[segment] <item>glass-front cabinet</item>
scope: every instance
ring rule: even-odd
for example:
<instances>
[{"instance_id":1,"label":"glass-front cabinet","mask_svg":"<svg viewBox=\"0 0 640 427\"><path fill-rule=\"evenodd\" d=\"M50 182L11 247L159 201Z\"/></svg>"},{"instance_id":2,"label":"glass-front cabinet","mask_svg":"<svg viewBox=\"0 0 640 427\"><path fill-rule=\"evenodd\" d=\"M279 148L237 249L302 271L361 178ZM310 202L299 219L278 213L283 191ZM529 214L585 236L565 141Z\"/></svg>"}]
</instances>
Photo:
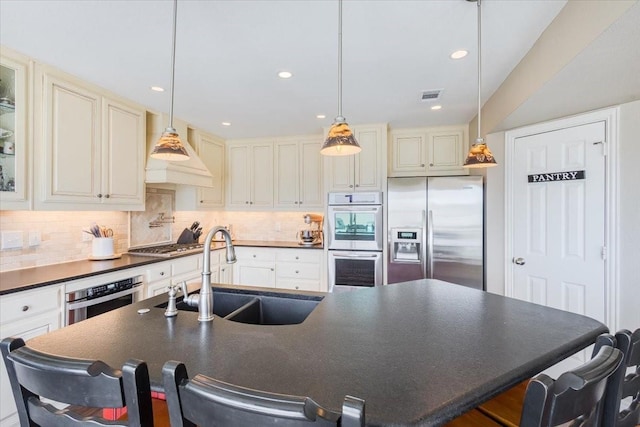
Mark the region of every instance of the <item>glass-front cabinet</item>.
<instances>
[{"instance_id":1,"label":"glass-front cabinet","mask_svg":"<svg viewBox=\"0 0 640 427\"><path fill-rule=\"evenodd\" d=\"M29 86L28 79L30 65L27 58L0 46L0 210L19 209L30 209L29 175L28 164L30 140L28 133L27 119Z\"/></svg>"}]
</instances>

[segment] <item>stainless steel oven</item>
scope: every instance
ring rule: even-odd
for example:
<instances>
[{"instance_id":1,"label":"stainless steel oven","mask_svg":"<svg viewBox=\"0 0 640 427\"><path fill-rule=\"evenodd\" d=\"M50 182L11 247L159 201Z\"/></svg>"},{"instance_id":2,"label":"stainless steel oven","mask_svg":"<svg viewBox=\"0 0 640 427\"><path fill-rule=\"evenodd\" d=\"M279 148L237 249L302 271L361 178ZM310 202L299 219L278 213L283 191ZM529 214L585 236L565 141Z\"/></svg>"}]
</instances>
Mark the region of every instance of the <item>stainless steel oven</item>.
<instances>
[{"instance_id":1,"label":"stainless steel oven","mask_svg":"<svg viewBox=\"0 0 640 427\"><path fill-rule=\"evenodd\" d=\"M112 310L131 304L140 300L143 296L143 280L142 276L137 276L78 290L67 292L65 302L65 325L70 325Z\"/></svg>"},{"instance_id":2,"label":"stainless steel oven","mask_svg":"<svg viewBox=\"0 0 640 427\"><path fill-rule=\"evenodd\" d=\"M329 292L349 291L383 285L383 261L382 252L374 251L328 251L329 287Z\"/></svg>"},{"instance_id":3,"label":"stainless steel oven","mask_svg":"<svg viewBox=\"0 0 640 427\"><path fill-rule=\"evenodd\" d=\"M361 193L329 193L327 222L328 220L328 250L360 250L383 251L383 223L382 192L363 192Z\"/></svg>"}]
</instances>

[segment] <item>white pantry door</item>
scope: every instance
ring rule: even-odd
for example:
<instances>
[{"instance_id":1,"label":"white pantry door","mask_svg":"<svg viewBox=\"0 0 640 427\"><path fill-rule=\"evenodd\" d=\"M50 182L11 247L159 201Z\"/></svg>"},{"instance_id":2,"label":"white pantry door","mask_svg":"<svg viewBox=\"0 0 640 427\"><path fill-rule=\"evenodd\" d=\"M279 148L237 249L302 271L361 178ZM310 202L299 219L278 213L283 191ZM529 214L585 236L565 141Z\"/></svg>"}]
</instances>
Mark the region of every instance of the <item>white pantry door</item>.
<instances>
[{"instance_id":1,"label":"white pantry door","mask_svg":"<svg viewBox=\"0 0 640 427\"><path fill-rule=\"evenodd\" d=\"M513 294L516 298L584 315L606 323L605 312L605 159L603 143L605 139L605 122L603 121L523 137L515 138L513 161ZM576 364L583 363L591 356L585 350L574 357Z\"/></svg>"}]
</instances>

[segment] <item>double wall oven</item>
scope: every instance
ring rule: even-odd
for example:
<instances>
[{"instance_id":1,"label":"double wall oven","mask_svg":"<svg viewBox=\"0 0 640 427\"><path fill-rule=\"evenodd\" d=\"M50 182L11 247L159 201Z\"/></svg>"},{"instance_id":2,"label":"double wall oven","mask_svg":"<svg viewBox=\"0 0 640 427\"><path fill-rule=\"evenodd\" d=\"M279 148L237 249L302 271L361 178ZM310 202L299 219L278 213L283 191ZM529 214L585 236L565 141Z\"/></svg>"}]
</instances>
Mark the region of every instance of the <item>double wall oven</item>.
<instances>
[{"instance_id":1,"label":"double wall oven","mask_svg":"<svg viewBox=\"0 0 640 427\"><path fill-rule=\"evenodd\" d=\"M335 292L353 290L382 285L383 279L382 269L383 263L382 251L383 247L383 223L382 192L360 192L358 193L329 193L327 221L328 227L328 256L329 290Z\"/></svg>"}]
</instances>

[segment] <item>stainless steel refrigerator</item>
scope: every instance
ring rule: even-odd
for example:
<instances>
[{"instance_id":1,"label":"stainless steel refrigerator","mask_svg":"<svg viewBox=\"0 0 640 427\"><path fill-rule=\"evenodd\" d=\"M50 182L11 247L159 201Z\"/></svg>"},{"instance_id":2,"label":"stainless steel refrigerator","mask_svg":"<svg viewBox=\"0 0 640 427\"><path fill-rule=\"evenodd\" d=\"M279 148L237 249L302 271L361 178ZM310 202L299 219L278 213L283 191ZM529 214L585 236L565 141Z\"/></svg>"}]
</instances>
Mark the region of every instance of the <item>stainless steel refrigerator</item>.
<instances>
[{"instance_id":1,"label":"stainless steel refrigerator","mask_svg":"<svg viewBox=\"0 0 640 427\"><path fill-rule=\"evenodd\" d=\"M432 278L480 289L484 289L483 245L483 181L481 176L452 176L450 177L427 177L389 178L387 207L388 213L388 249L387 271L389 284L424 278Z\"/></svg>"}]
</instances>

